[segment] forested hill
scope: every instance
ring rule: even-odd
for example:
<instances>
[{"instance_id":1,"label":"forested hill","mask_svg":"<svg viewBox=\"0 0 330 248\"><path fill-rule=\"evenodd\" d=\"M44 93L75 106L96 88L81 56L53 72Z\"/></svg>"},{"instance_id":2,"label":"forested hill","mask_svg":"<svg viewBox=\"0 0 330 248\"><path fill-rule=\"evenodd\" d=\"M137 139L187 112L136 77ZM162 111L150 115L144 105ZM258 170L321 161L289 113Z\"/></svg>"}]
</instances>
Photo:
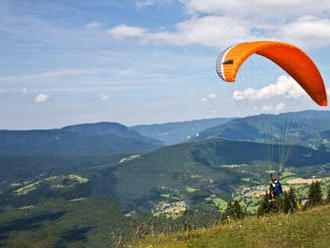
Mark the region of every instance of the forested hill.
<instances>
[{"instance_id":1,"label":"forested hill","mask_svg":"<svg viewBox=\"0 0 330 248\"><path fill-rule=\"evenodd\" d=\"M176 122L160 124L140 125L130 127L130 129L140 133L141 135L155 139L160 140L167 145L171 145L180 143L185 142L195 136L200 132L211 127L214 127L218 125L223 124L233 119L231 118L215 118L211 119L195 120L192 121Z\"/></svg>"},{"instance_id":2,"label":"forested hill","mask_svg":"<svg viewBox=\"0 0 330 248\"><path fill-rule=\"evenodd\" d=\"M270 147L264 144L250 142L230 141L218 139L210 139L204 141L187 143L161 148L151 152L129 159L118 164L114 172L114 176L116 183L113 187L116 198L120 200L123 206L130 208L145 205L147 208L159 202L164 201L163 195L167 195L167 201L181 199L191 204L200 204L205 198L215 194L220 195L225 199L231 199L231 195L234 189L242 183L241 178L249 178L256 183L262 183L262 179L268 178L264 166L273 163L284 163L289 166L297 167L310 165L311 166L330 162L330 152L319 151L301 146L281 146L277 145ZM187 191L187 186L195 190Z\"/></svg>"},{"instance_id":3,"label":"forested hill","mask_svg":"<svg viewBox=\"0 0 330 248\"><path fill-rule=\"evenodd\" d=\"M151 150L159 146L159 142L142 136L139 134L118 123L106 123L101 123L76 125L65 127L61 129L41 130L13 131L7 130L0 130L0 156L37 156L50 158L56 156L89 156L122 154L139 153Z\"/></svg>"},{"instance_id":4,"label":"forested hill","mask_svg":"<svg viewBox=\"0 0 330 248\"><path fill-rule=\"evenodd\" d=\"M264 115L251 116L244 118L238 118L200 132L198 137L195 137L196 140L202 140L210 138L221 138L231 140L241 140L267 143L272 142L282 144L298 144L311 147L315 149L322 145L328 146L330 149L330 143L327 139L327 131L330 130L330 111L314 111L310 110L301 112L287 113L276 115L262 114Z\"/></svg>"},{"instance_id":5,"label":"forested hill","mask_svg":"<svg viewBox=\"0 0 330 248\"><path fill-rule=\"evenodd\" d=\"M128 155L147 152L160 147L160 142L144 137L122 125L117 123L96 123L94 124L84 124L65 127L61 129L20 131L0 130L0 180L20 180L42 174L58 173L78 168L92 166L120 160L123 157Z\"/></svg>"}]
</instances>

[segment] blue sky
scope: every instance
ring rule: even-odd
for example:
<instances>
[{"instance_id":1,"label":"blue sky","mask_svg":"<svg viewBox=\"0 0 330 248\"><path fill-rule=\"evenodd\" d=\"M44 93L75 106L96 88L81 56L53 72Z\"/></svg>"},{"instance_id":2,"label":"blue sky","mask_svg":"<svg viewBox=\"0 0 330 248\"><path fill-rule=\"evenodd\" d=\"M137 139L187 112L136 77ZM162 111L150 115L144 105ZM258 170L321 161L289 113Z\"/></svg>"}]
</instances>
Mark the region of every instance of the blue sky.
<instances>
[{"instance_id":1,"label":"blue sky","mask_svg":"<svg viewBox=\"0 0 330 248\"><path fill-rule=\"evenodd\" d=\"M330 109L317 107L285 72L270 62L254 55L241 67L236 84L226 84L217 77L215 71L215 61L221 50L234 43L255 40L279 40L293 43L305 50L317 64L328 88L330 77L330 2L325 0L298 0L284 1L252 0L247 2L243 0L222 1L210 0L99 0L95 1L43 0L0 0L0 129L52 128L83 122L114 121L129 125L255 114L264 113L275 113L308 109Z\"/></svg>"}]
</instances>

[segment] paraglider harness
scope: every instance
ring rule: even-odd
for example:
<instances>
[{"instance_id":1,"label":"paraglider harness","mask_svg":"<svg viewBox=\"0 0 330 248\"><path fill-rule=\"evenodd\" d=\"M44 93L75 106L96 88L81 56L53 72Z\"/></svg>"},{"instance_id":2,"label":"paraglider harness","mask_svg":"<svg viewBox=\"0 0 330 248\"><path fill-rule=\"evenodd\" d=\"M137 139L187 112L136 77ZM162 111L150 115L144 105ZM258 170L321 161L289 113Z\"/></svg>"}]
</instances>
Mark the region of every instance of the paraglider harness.
<instances>
[{"instance_id":1,"label":"paraglider harness","mask_svg":"<svg viewBox=\"0 0 330 248\"><path fill-rule=\"evenodd\" d=\"M272 180L269 191L270 193L270 200L275 200L276 198L276 196L280 195L282 192L282 187L280 182L275 177L271 177L271 182Z\"/></svg>"}]
</instances>

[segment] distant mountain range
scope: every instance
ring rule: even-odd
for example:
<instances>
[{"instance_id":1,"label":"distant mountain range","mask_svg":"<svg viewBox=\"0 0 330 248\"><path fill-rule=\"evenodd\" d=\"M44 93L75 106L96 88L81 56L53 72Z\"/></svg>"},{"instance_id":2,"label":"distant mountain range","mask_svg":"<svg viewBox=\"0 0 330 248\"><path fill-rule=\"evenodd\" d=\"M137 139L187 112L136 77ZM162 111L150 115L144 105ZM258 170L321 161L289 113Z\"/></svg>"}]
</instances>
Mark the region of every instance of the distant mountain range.
<instances>
[{"instance_id":1,"label":"distant mountain range","mask_svg":"<svg viewBox=\"0 0 330 248\"><path fill-rule=\"evenodd\" d=\"M67 126L60 129L19 131L11 130L0 130L0 156L39 156L48 158L66 156L97 156L123 154L133 154L146 152L164 145L169 145L215 138L240 141L250 141L264 143L287 144L298 144L316 149L321 145L330 146L327 140L330 130L330 111L302 111L304 112L288 113L276 115L260 115L241 118L220 118L158 124L142 125L127 127L118 123L105 122Z\"/></svg>"},{"instance_id":2,"label":"distant mountain range","mask_svg":"<svg viewBox=\"0 0 330 248\"><path fill-rule=\"evenodd\" d=\"M6 179L23 179L45 174L52 174L67 172L78 168L98 165L120 160L121 158L131 154L143 153L161 147L160 142L147 137L144 137L123 125L116 123L103 123L85 124L69 126L59 129L18 131L0 130L0 181Z\"/></svg>"},{"instance_id":3,"label":"distant mountain range","mask_svg":"<svg viewBox=\"0 0 330 248\"><path fill-rule=\"evenodd\" d=\"M265 114L256 116L252 116L244 118L237 118L220 125L204 130L199 133L198 137L194 137L194 140L203 140L211 138L219 138L231 140L250 141L264 143L287 144L298 144L316 149L322 144L328 146L330 149L330 143L325 140L330 130L330 111L314 111L310 110L301 112L287 113L276 115Z\"/></svg>"},{"instance_id":4,"label":"distant mountain range","mask_svg":"<svg viewBox=\"0 0 330 248\"><path fill-rule=\"evenodd\" d=\"M169 145L181 143L186 142L196 136L200 132L206 129L220 125L224 124L233 119L234 118L214 118L212 119L195 120L191 121L177 122L159 124L143 125L139 125L130 127L130 129L135 131L139 133L144 136L148 137L162 141L165 145Z\"/></svg>"},{"instance_id":5,"label":"distant mountain range","mask_svg":"<svg viewBox=\"0 0 330 248\"><path fill-rule=\"evenodd\" d=\"M42 130L16 131L0 130L0 156L35 156L51 158L56 157L66 156L70 157L75 156L99 156L106 155L139 153L149 151L160 146L160 142L143 136L134 131L129 129L125 126L117 123L109 123L104 122L100 123L75 125L65 127L60 129Z\"/></svg>"},{"instance_id":6,"label":"distant mountain range","mask_svg":"<svg viewBox=\"0 0 330 248\"><path fill-rule=\"evenodd\" d=\"M141 125L130 127L130 129L140 133L141 135L162 141L165 145L169 145L212 138L217 138L241 141L250 141L263 143L286 144L298 144L316 149L320 146L324 145L330 149L330 144L324 140L330 131L330 111L321 111L310 110L306 111L278 114L279 115L264 114L239 118L222 118L198 120L185 122L179 122L159 124Z\"/></svg>"},{"instance_id":7,"label":"distant mountain range","mask_svg":"<svg viewBox=\"0 0 330 248\"><path fill-rule=\"evenodd\" d=\"M67 126L59 129L18 131L12 130L0 130L0 166L1 172L0 179L15 175L16 178L27 177L59 169L64 170L95 165L110 162L118 161L122 158L132 154L142 154L169 144L173 144L217 138L235 141L249 141L261 143L270 143L282 145L297 144L314 149L330 151L330 111L304 111L295 113L288 113L276 115L261 115L242 118L221 118L159 124L134 126L129 128L118 123L105 122ZM268 150L272 150L274 145L268 145ZM228 151L229 156L234 156L232 151Z\"/></svg>"}]
</instances>

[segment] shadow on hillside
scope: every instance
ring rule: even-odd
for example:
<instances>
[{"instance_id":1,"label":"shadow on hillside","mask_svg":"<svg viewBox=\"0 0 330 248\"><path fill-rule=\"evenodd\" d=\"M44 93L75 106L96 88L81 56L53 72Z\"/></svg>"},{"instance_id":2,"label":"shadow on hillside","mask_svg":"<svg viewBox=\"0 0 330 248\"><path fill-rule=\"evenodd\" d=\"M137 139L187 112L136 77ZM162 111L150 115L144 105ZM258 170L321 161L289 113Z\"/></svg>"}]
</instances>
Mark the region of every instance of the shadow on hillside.
<instances>
[{"instance_id":1,"label":"shadow on hillside","mask_svg":"<svg viewBox=\"0 0 330 248\"><path fill-rule=\"evenodd\" d=\"M87 233L94 227L87 226L89 227L86 227L74 229L69 230L65 232L60 235L60 240L56 243L55 248L63 248L67 247L66 244L66 243L74 241L86 241L87 239Z\"/></svg>"},{"instance_id":2,"label":"shadow on hillside","mask_svg":"<svg viewBox=\"0 0 330 248\"><path fill-rule=\"evenodd\" d=\"M15 231L34 230L40 227L42 223L42 222L49 221L53 221L63 216L66 212L67 211L59 211L61 212L43 214L31 217L18 219L13 221L9 224L8 225L0 226L0 247L4 247L3 241L4 241L9 237L8 233Z\"/></svg>"}]
</instances>

